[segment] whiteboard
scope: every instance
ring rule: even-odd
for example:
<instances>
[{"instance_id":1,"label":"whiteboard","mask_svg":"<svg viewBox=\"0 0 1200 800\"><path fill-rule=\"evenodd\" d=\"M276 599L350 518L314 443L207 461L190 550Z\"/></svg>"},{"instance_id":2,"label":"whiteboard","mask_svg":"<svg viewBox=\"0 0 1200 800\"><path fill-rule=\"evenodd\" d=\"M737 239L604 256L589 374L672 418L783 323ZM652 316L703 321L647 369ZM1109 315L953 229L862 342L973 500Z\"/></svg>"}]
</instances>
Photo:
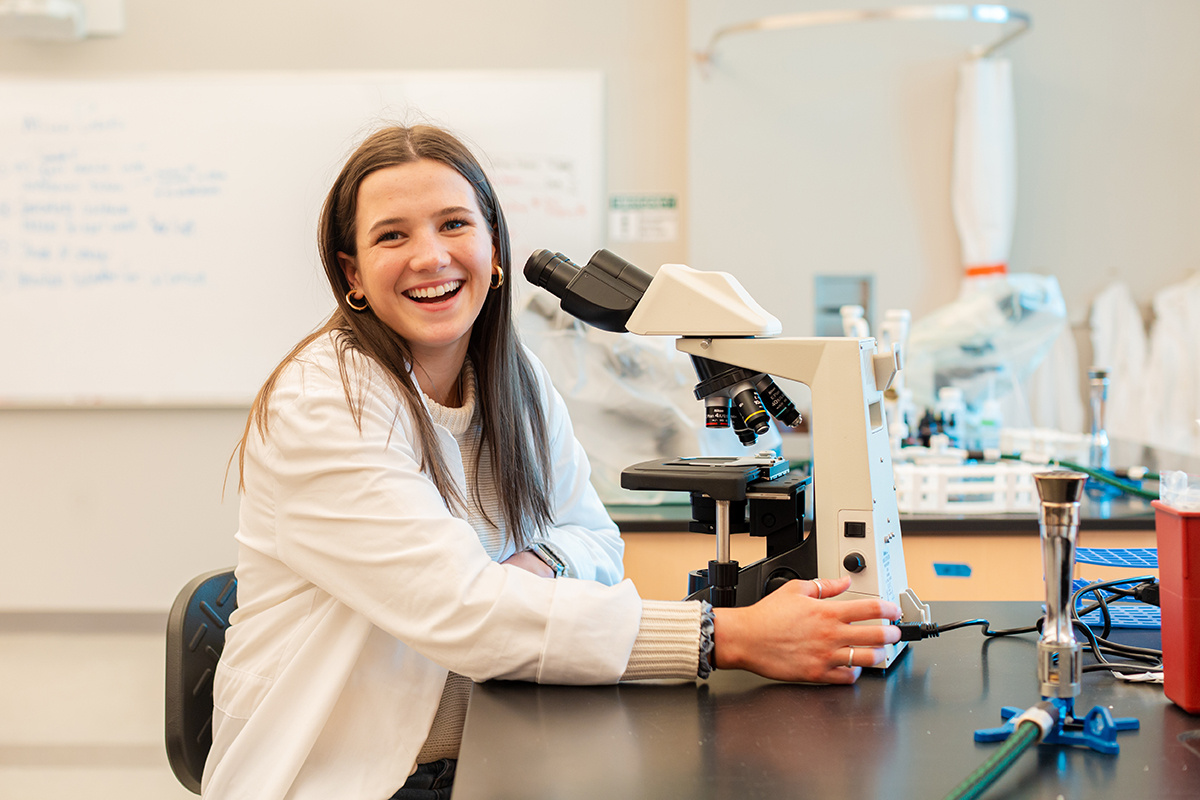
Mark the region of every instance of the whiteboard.
<instances>
[{"instance_id":1,"label":"whiteboard","mask_svg":"<svg viewBox=\"0 0 1200 800\"><path fill-rule=\"evenodd\" d=\"M231 73L171 75L90 81L39 79L0 79L0 406L245 406L287 350L326 318L335 306L317 254L316 229L321 203L344 159L369 132L389 122L432 122L452 128L476 151L495 185L510 224L515 272L534 248L588 254L601 245L603 226L603 86L600 72Z\"/></svg>"}]
</instances>

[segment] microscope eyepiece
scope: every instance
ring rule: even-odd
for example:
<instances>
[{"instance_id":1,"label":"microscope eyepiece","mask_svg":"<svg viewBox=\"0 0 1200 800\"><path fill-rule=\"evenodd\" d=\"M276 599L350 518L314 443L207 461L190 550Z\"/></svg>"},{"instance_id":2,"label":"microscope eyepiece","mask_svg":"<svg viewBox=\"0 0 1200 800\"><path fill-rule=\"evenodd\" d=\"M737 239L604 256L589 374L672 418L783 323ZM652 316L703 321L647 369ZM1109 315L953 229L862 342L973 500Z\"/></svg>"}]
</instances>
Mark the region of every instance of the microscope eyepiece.
<instances>
[{"instance_id":1,"label":"microscope eyepiece","mask_svg":"<svg viewBox=\"0 0 1200 800\"><path fill-rule=\"evenodd\" d=\"M534 252L526 262L524 274L530 282L549 291L561 300L561 308L573 316L602 330L624 332L626 322L652 280L652 276L607 250L598 250L584 267L579 267L561 254L542 249Z\"/></svg>"},{"instance_id":2,"label":"microscope eyepiece","mask_svg":"<svg viewBox=\"0 0 1200 800\"><path fill-rule=\"evenodd\" d=\"M587 266L591 268L599 269L611 276L620 284L636 292L639 299L649 286L654 277L607 249L602 249L594 253Z\"/></svg>"},{"instance_id":3,"label":"microscope eyepiece","mask_svg":"<svg viewBox=\"0 0 1200 800\"><path fill-rule=\"evenodd\" d=\"M568 284L579 273L580 268L560 253L554 253L545 249L539 249L533 253L527 261L524 270L525 278L538 287L546 289L557 297L562 298Z\"/></svg>"}]
</instances>

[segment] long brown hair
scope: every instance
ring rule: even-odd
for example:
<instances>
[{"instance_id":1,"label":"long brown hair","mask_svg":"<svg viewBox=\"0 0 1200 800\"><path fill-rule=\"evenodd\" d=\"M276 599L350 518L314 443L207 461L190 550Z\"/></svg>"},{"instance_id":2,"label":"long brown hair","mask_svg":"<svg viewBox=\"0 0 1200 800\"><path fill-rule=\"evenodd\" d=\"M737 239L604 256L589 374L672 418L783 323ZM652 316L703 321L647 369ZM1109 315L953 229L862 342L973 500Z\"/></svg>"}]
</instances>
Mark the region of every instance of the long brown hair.
<instances>
[{"instance_id":1,"label":"long brown hair","mask_svg":"<svg viewBox=\"0 0 1200 800\"><path fill-rule=\"evenodd\" d=\"M465 500L454 484L431 421L409 368L413 361L408 343L370 311L354 312L345 300L350 288L338 259L338 251L354 256L358 188L367 176L382 168L428 159L456 169L473 187L480 210L489 227L497 260L505 275L512 275L508 226L489 179L467 147L449 132L435 126L389 127L373 133L350 156L327 195L319 221L318 244L326 275L338 307L320 329L301 340L273 371L255 397L237 453L243 489L246 445L253 428L266 440L269 398L281 374L305 347L322 336L335 335L339 368L350 410L360 431L366 382L353 380L347 358L356 351L379 363L416 428L421 454L421 467L448 502L465 509ZM476 399L482 415L483 437L489 453L504 521L491 520L502 527L519 550L550 523L552 481L547 426L533 369L521 346L512 321L511 280L489 291L471 332L468 351L479 384Z\"/></svg>"}]
</instances>

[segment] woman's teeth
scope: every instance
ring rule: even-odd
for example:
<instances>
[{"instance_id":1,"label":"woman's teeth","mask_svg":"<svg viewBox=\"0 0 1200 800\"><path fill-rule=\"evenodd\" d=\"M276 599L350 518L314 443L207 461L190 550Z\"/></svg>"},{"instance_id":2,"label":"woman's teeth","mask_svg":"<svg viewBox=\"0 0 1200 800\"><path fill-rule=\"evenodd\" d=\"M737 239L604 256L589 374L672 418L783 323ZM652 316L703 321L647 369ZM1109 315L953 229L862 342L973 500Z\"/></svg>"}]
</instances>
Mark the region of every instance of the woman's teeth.
<instances>
[{"instance_id":1,"label":"woman's teeth","mask_svg":"<svg viewBox=\"0 0 1200 800\"><path fill-rule=\"evenodd\" d=\"M426 287L409 290L404 294L412 299L420 301L427 301L440 299L457 291L462 285L463 281L451 281L440 285L431 287Z\"/></svg>"}]
</instances>

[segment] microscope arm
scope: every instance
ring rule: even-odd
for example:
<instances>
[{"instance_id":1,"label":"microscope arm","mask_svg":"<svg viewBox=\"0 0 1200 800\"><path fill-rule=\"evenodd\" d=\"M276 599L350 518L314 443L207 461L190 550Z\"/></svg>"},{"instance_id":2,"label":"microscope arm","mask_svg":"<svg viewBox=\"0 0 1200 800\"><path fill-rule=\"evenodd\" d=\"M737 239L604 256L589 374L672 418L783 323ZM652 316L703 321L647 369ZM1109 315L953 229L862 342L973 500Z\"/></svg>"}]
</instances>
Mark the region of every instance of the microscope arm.
<instances>
[{"instance_id":1,"label":"microscope arm","mask_svg":"<svg viewBox=\"0 0 1200 800\"><path fill-rule=\"evenodd\" d=\"M877 597L899 603L907 621L929 621L928 610L908 589L882 394L896 373L895 355L877 353L875 340L838 337L737 339L680 338L676 345L681 351L804 383L811 389L814 511L818 577L851 577L850 596Z\"/></svg>"}]
</instances>

